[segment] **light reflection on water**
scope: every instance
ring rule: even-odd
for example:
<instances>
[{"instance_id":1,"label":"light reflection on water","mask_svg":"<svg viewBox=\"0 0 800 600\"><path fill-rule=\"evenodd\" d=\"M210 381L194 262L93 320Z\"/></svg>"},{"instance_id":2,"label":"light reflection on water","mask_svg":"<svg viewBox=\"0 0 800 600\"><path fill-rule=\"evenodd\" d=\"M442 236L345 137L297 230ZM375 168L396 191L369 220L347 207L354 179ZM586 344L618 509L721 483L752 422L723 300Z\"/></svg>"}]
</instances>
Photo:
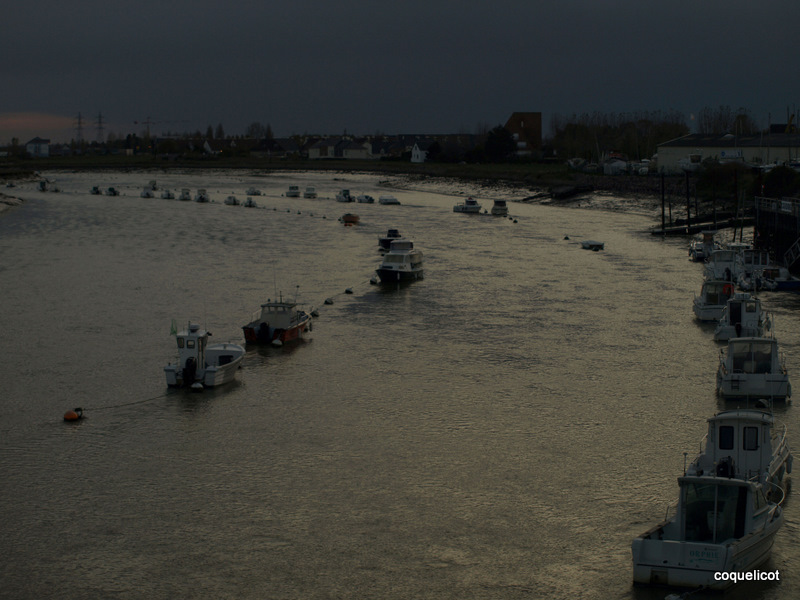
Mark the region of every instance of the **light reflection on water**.
<instances>
[{"instance_id":1,"label":"light reflection on water","mask_svg":"<svg viewBox=\"0 0 800 600\"><path fill-rule=\"evenodd\" d=\"M451 213L457 198L444 189L394 190L401 206L341 204L332 200L339 187L380 196L377 178L364 175L282 174L265 177L211 173L158 175L159 184L175 189L207 187L216 204L138 198L149 175L115 174L60 174L61 195L19 190L26 204L0 217L0 286L4 291L3 329L6 345L0 464L5 476L0 512L5 524L2 576L7 597L178 597L664 598L666 591L631 588L630 540L659 520L676 493L684 452L696 453L709 415L724 406L713 395L718 346L692 319L691 298L700 286L700 266L688 263L684 240L660 240L643 233L652 222L640 216L511 204L514 220ZM290 348L249 350L236 384L201 394L166 393L162 368L174 355L169 323L198 320L219 340L241 340L241 325L261 303L279 293L321 309L310 340ZM380 259L376 237L395 226L425 253L426 278L395 290L368 283ZM797 519L791 496L770 565L781 570L784 585L736 589L730 597L782 598L798 577ZM797 296L765 294L792 374L798 372ZM260 186L259 209L223 206L223 198ZM319 200L286 199L283 193L292 183L317 186ZM72 406L86 406L87 419L73 426L58 420ZM88 188L100 184L124 190L119 198L89 196ZM336 219L348 210L361 214L360 226L344 228ZM584 252L577 242L586 238L603 240L605 252ZM792 434L799 424L791 405L778 407Z\"/></svg>"}]
</instances>

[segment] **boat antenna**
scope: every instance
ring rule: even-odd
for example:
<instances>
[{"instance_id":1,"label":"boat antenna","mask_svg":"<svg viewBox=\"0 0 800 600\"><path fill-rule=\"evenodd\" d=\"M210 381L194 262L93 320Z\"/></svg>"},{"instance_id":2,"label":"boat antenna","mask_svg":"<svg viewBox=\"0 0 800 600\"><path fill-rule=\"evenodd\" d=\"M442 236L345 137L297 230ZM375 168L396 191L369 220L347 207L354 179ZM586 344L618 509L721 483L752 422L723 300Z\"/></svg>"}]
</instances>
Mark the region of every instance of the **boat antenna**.
<instances>
[{"instance_id":1,"label":"boat antenna","mask_svg":"<svg viewBox=\"0 0 800 600\"><path fill-rule=\"evenodd\" d=\"M294 302L297 303L297 299L299 294L299 284L296 285L296 290Z\"/></svg>"}]
</instances>

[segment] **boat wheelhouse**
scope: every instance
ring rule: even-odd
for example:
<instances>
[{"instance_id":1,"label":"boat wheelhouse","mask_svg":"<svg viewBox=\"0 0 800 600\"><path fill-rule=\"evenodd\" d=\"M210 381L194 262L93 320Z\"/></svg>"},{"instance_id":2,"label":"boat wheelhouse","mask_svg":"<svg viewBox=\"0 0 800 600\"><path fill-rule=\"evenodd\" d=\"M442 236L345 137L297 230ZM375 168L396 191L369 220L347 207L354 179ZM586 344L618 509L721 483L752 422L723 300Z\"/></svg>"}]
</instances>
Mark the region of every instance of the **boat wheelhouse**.
<instances>
[{"instance_id":1,"label":"boat wheelhouse","mask_svg":"<svg viewBox=\"0 0 800 600\"><path fill-rule=\"evenodd\" d=\"M702 282L700 295L695 295L693 303L693 310L698 320L718 322L722 316L723 311L726 306L728 301L734 294L734 286L732 282L728 280L723 280L707 279Z\"/></svg>"},{"instance_id":2,"label":"boat wheelhouse","mask_svg":"<svg viewBox=\"0 0 800 600\"><path fill-rule=\"evenodd\" d=\"M222 385L233 380L246 351L239 344L227 343L208 344L208 340L211 333L202 329L197 324L189 323L187 330L177 333L178 360L176 364L171 363L164 367L167 385L172 386L185 386L197 389Z\"/></svg>"},{"instance_id":3,"label":"boat wheelhouse","mask_svg":"<svg viewBox=\"0 0 800 600\"><path fill-rule=\"evenodd\" d=\"M701 476L715 472L717 476L731 477L777 485L783 489L786 476L791 473L793 458L787 439L787 427L783 424L777 423L773 415L764 411L752 409L734 409L719 412L708 419L708 431L704 439L701 451L688 468L687 475ZM767 489L767 496L771 495Z\"/></svg>"},{"instance_id":4,"label":"boat wheelhouse","mask_svg":"<svg viewBox=\"0 0 800 600\"><path fill-rule=\"evenodd\" d=\"M261 195L261 191L255 187L251 187L246 190L246 195L249 196L259 196Z\"/></svg>"},{"instance_id":5,"label":"boat wheelhouse","mask_svg":"<svg viewBox=\"0 0 800 600\"><path fill-rule=\"evenodd\" d=\"M777 340L773 337L742 337L729 340L726 349L721 350L717 378L717 394L726 399L771 399L784 400L791 397L791 387L784 357L780 354Z\"/></svg>"},{"instance_id":6,"label":"boat wheelhouse","mask_svg":"<svg viewBox=\"0 0 800 600\"><path fill-rule=\"evenodd\" d=\"M168 189L163 189L160 195L162 199L175 199L175 195L172 191Z\"/></svg>"},{"instance_id":7,"label":"boat wheelhouse","mask_svg":"<svg viewBox=\"0 0 800 600\"><path fill-rule=\"evenodd\" d=\"M275 346L281 346L287 342L302 338L306 332L311 331L311 316L298 308L296 302L284 301L281 295L277 301L267 300L253 316L252 321L243 327L246 343L259 344L271 344Z\"/></svg>"},{"instance_id":8,"label":"boat wheelhouse","mask_svg":"<svg viewBox=\"0 0 800 600\"><path fill-rule=\"evenodd\" d=\"M505 200L495 200L491 209L491 215L498 216L507 216L509 212L507 204Z\"/></svg>"},{"instance_id":9,"label":"boat wheelhouse","mask_svg":"<svg viewBox=\"0 0 800 600\"><path fill-rule=\"evenodd\" d=\"M379 247L385 250L389 250L392 241L402 238L398 228L389 228L386 235L378 237L378 243Z\"/></svg>"},{"instance_id":10,"label":"boat wheelhouse","mask_svg":"<svg viewBox=\"0 0 800 600\"><path fill-rule=\"evenodd\" d=\"M293 198L299 198L300 196L300 190L299 186L295 185L290 185L287 192L286 193L286 197Z\"/></svg>"},{"instance_id":11,"label":"boat wheelhouse","mask_svg":"<svg viewBox=\"0 0 800 600\"><path fill-rule=\"evenodd\" d=\"M478 201L470 197L464 200L464 202L456 204L453 209L453 212L459 213L474 214L479 214L482 208Z\"/></svg>"},{"instance_id":12,"label":"boat wheelhouse","mask_svg":"<svg viewBox=\"0 0 800 600\"><path fill-rule=\"evenodd\" d=\"M210 198L205 188L199 188L194 198L195 202L202 203L206 203L210 202Z\"/></svg>"},{"instance_id":13,"label":"boat wheelhouse","mask_svg":"<svg viewBox=\"0 0 800 600\"><path fill-rule=\"evenodd\" d=\"M312 199L317 198L317 193L315 187L311 186L307 186L304 191L303 196L304 198L308 199Z\"/></svg>"},{"instance_id":14,"label":"boat wheelhouse","mask_svg":"<svg viewBox=\"0 0 800 600\"><path fill-rule=\"evenodd\" d=\"M705 261L704 273L706 278L713 280L717 280L736 281L743 269L742 265L741 252L750 246L737 243L731 244L724 248L712 251Z\"/></svg>"},{"instance_id":15,"label":"boat wheelhouse","mask_svg":"<svg viewBox=\"0 0 800 600\"><path fill-rule=\"evenodd\" d=\"M192 199L191 193L189 188L182 188L179 196L178 200L183 201L191 201Z\"/></svg>"},{"instance_id":16,"label":"boat wheelhouse","mask_svg":"<svg viewBox=\"0 0 800 600\"><path fill-rule=\"evenodd\" d=\"M236 206L240 204L239 200L237 199L235 195L229 195L225 200L223 204Z\"/></svg>"},{"instance_id":17,"label":"boat wheelhouse","mask_svg":"<svg viewBox=\"0 0 800 600\"><path fill-rule=\"evenodd\" d=\"M391 242L388 252L384 255L383 260L377 271L381 283L397 283L422 279L424 274L422 252L414 248L412 240L399 239Z\"/></svg>"},{"instance_id":18,"label":"boat wheelhouse","mask_svg":"<svg viewBox=\"0 0 800 600\"><path fill-rule=\"evenodd\" d=\"M727 341L732 338L739 337L761 337L771 330L772 324L771 316L763 310L761 302L759 298L752 296L748 293L738 292L733 297L729 298L714 333L714 339L718 341Z\"/></svg>"}]
</instances>

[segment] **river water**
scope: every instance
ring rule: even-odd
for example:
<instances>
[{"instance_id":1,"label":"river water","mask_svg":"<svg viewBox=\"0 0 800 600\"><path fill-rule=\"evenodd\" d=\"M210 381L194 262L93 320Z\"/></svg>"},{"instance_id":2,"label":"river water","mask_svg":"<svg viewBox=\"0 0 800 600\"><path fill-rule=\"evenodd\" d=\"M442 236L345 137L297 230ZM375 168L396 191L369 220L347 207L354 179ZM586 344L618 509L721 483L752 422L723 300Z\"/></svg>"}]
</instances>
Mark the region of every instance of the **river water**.
<instances>
[{"instance_id":1,"label":"river water","mask_svg":"<svg viewBox=\"0 0 800 600\"><path fill-rule=\"evenodd\" d=\"M706 430L705 419L727 405L714 396L718 351L710 328L694 322L690 302L700 288L701 267L688 261L685 240L650 236L651 216L509 202L513 219L452 213L466 189L447 185L391 189L402 205L339 204L332 198L340 187L377 197L388 189L376 176L339 173L209 173L51 173L62 192L38 192L30 182L15 190L25 203L0 215L0 323L5 345L2 366L0 589L1 598L584 598L661 599L671 590L632 586L630 540L662 518L676 495L686 451L693 457ZM168 392L162 367L176 356L170 323L201 322L216 341L242 340L241 327L266 299L282 295L319 310L310 339L290 347L249 350L234 384L201 393ZM738 584L726 598L792 599L800 581L800 509L790 493L772 557L764 568L780 571L781 583ZM397 289L369 284L380 259L376 239L390 227L396 227L425 253L425 279ZM800 372L800 299L796 294L763 294L792 374ZM207 188L214 202L207 204L138 197L143 185L152 178L172 190ZM242 201L251 184L263 190L257 210L222 204L232 192ZM791 404L776 407L794 440L800 439L800 417ZM290 184L317 186L319 199L285 198ZM77 405L86 409L83 421L65 424L61 415ZM117 186L123 196L90 196L90 186ZM346 228L336 218L351 210L361 215L360 225ZM606 242L601 253L580 249L582 238ZM492 205L487 190L475 190L486 209Z\"/></svg>"}]
</instances>

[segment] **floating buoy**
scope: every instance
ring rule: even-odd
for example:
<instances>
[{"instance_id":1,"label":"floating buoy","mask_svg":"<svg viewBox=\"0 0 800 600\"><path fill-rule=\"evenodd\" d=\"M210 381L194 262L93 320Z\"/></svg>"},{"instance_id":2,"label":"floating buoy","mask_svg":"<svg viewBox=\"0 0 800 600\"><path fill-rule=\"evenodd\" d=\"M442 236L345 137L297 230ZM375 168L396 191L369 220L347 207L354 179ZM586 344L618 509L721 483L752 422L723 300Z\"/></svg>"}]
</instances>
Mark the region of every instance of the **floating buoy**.
<instances>
[{"instance_id":1,"label":"floating buoy","mask_svg":"<svg viewBox=\"0 0 800 600\"><path fill-rule=\"evenodd\" d=\"M76 421L82 419L83 415L82 408L78 407L73 409L66 412L63 417L64 421Z\"/></svg>"},{"instance_id":2,"label":"floating buoy","mask_svg":"<svg viewBox=\"0 0 800 600\"><path fill-rule=\"evenodd\" d=\"M317 317L319 316L319 312L316 308L310 311L312 312L310 313L312 317Z\"/></svg>"},{"instance_id":3,"label":"floating buoy","mask_svg":"<svg viewBox=\"0 0 800 600\"><path fill-rule=\"evenodd\" d=\"M334 303L333 302L332 298L326 298L324 302L326 305L330 305Z\"/></svg>"},{"instance_id":4,"label":"floating buoy","mask_svg":"<svg viewBox=\"0 0 800 600\"><path fill-rule=\"evenodd\" d=\"M567 240L569 240L570 239L568 235L567 235L562 239Z\"/></svg>"}]
</instances>

